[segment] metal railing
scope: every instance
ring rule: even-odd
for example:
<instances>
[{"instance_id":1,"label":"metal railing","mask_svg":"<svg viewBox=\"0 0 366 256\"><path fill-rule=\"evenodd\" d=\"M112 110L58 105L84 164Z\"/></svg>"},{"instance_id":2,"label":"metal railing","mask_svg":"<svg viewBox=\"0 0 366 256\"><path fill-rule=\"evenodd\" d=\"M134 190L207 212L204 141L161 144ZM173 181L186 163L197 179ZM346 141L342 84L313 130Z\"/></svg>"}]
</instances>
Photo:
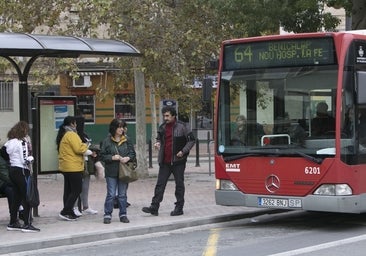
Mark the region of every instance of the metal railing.
<instances>
[{"instance_id":1,"label":"metal railing","mask_svg":"<svg viewBox=\"0 0 366 256\"><path fill-rule=\"evenodd\" d=\"M210 177L212 173L212 168L211 163L212 159L211 146L214 142L214 141L210 139L210 133L208 130L207 135L207 150L209 166L209 173ZM200 167L200 159L201 155L200 148L200 141L197 137L196 139L195 146L195 167ZM153 141L149 140L148 145L148 164L149 168L153 168L153 151L152 142Z\"/></svg>"}]
</instances>

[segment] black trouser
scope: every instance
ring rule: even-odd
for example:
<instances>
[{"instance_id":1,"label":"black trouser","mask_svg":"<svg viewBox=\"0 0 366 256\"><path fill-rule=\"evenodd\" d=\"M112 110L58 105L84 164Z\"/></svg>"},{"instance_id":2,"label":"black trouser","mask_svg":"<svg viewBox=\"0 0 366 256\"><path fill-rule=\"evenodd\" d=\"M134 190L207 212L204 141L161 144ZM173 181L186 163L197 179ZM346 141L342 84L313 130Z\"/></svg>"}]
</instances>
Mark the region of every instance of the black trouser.
<instances>
[{"instance_id":1,"label":"black trouser","mask_svg":"<svg viewBox=\"0 0 366 256\"><path fill-rule=\"evenodd\" d=\"M182 164L176 165L164 164L160 165L159 170L157 182L155 187L155 191L154 196L152 199L151 207L157 210L162 202L165 189L169 178L172 173L174 177L175 183L175 190L176 204L175 202L177 208L183 209L184 203L185 186L184 183L184 175L186 164Z\"/></svg>"},{"instance_id":2,"label":"black trouser","mask_svg":"<svg viewBox=\"0 0 366 256\"><path fill-rule=\"evenodd\" d=\"M30 174L30 170L17 167L11 167L9 173L9 177L14 186L13 195L14 199L11 205L10 212L10 224L14 224L18 219L18 213L20 205L22 204L24 209L24 225L31 224L31 210L30 212L31 207L29 205L26 201L26 178L28 178Z\"/></svg>"},{"instance_id":3,"label":"black trouser","mask_svg":"<svg viewBox=\"0 0 366 256\"><path fill-rule=\"evenodd\" d=\"M64 207L62 211L61 212L62 215L73 215L73 208L78 197L79 197L82 190L82 178L83 172L63 172L64 180L64 188L63 201Z\"/></svg>"}]
</instances>

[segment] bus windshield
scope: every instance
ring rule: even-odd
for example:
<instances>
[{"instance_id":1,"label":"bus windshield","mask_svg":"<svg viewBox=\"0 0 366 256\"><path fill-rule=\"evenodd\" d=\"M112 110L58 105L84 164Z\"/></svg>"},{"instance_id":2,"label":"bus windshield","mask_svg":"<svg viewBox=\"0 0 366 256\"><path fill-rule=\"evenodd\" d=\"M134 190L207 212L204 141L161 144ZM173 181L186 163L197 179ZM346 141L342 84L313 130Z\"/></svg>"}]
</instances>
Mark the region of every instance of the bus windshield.
<instances>
[{"instance_id":1,"label":"bus windshield","mask_svg":"<svg viewBox=\"0 0 366 256\"><path fill-rule=\"evenodd\" d=\"M230 70L226 69L222 71L218 99L220 104L217 113L217 147L218 153L227 156L260 154L297 156L303 154L319 157L324 156L330 157L335 155L335 111L337 79L337 65L333 63L328 65L313 65L289 67L280 67L234 68Z\"/></svg>"}]
</instances>

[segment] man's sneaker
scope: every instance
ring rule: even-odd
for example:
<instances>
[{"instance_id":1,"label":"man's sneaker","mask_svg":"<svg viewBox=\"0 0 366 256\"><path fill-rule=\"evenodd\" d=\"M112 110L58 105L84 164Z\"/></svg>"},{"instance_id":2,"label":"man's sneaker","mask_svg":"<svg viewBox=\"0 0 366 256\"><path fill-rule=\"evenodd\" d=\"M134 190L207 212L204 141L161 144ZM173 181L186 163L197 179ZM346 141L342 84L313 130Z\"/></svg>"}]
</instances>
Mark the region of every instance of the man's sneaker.
<instances>
[{"instance_id":1,"label":"man's sneaker","mask_svg":"<svg viewBox=\"0 0 366 256\"><path fill-rule=\"evenodd\" d=\"M130 222L128 218L126 217L128 216L123 215L125 216L121 216L120 218L120 222L125 223L129 223Z\"/></svg>"},{"instance_id":2,"label":"man's sneaker","mask_svg":"<svg viewBox=\"0 0 366 256\"><path fill-rule=\"evenodd\" d=\"M19 222L17 220L15 223L11 224L8 225L7 228L8 231L21 231L22 229L22 228Z\"/></svg>"},{"instance_id":3,"label":"man's sneaker","mask_svg":"<svg viewBox=\"0 0 366 256\"><path fill-rule=\"evenodd\" d=\"M73 210L74 214L79 217L83 215L82 214L79 210L78 207L74 207Z\"/></svg>"},{"instance_id":4,"label":"man's sneaker","mask_svg":"<svg viewBox=\"0 0 366 256\"><path fill-rule=\"evenodd\" d=\"M22 232L28 233L32 233L39 232L40 230L40 229L35 227L31 224L27 224L29 225L24 225L21 229Z\"/></svg>"},{"instance_id":5,"label":"man's sneaker","mask_svg":"<svg viewBox=\"0 0 366 256\"><path fill-rule=\"evenodd\" d=\"M146 213L150 213L151 215L158 216L158 210L153 208L151 206L149 207L144 207L143 206L142 211Z\"/></svg>"},{"instance_id":6,"label":"man's sneaker","mask_svg":"<svg viewBox=\"0 0 366 256\"><path fill-rule=\"evenodd\" d=\"M109 216L105 216L103 220L103 223L106 224L110 224L111 222L111 217Z\"/></svg>"},{"instance_id":7,"label":"man's sneaker","mask_svg":"<svg viewBox=\"0 0 366 256\"><path fill-rule=\"evenodd\" d=\"M60 212L59 216L61 219L69 221L74 221L78 218L76 216L68 214L61 214Z\"/></svg>"},{"instance_id":8,"label":"man's sneaker","mask_svg":"<svg viewBox=\"0 0 366 256\"><path fill-rule=\"evenodd\" d=\"M98 212L98 211L93 209L89 207L90 208L88 208L84 210L83 209L83 213L91 215L97 214Z\"/></svg>"},{"instance_id":9,"label":"man's sneaker","mask_svg":"<svg viewBox=\"0 0 366 256\"><path fill-rule=\"evenodd\" d=\"M182 209L180 208L176 208L172 211L171 211L170 215L173 216L177 216L185 214L184 213Z\"/></svg>"}]
</instances>

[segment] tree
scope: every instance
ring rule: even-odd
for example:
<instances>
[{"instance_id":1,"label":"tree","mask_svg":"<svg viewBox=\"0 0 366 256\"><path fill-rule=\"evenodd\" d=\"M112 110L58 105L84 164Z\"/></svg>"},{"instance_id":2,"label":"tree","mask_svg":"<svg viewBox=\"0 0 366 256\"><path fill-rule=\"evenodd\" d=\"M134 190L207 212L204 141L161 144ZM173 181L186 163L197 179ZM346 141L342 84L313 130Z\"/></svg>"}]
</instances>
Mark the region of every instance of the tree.
<instances>
[{"instance_id":1,"label":"tree","mask_svg":"<svg viewBox=\"0 0 366 256\"><path fill-rule=\"evenodd\" d=\"M286 7L288 1L274 0L269 1L263 0L260 1L256 0L243 1L239 0L221 1L223 0L212 0L210 1L211 8L216 9L221 23L233 38L242 37L258 36L270 33L278 33L279 29L279 21L278 16Z\"/></svg>"},{"instance_id":2,"label":"tree","mask_svg":"<svg viewBox=\"0 0 366 256\"><path fill-rule=\"evenodd\" d=\"M334 31L337 26L339 25L340 21L338 18L333 16L329 13L324 12L325 1L311 0L306 1L289 1L285 8L283 13L278 17L280 18L279 22L283 25L284 29L288 31L292 31L298 33L305 32L330 31Z\"/></svg>"},{"instance_id":3,"label":"tree","mask_svg":"<svg viewBox=\"0 0 366 256\"><path fill-rule=\"evenodd\" d=\"M273 0L269 1L265 0L260 1L256 0L247 1L235 0L227 1L223 4L221 0L212 0L212 7L217 9L219 13L223 24L232 30L232 37L258 36L268 34L277 34L281 24L287 31L297 32L314 32L324 30L329 31L333 31L339 23L339 19L333 16L329 13L324 12L324 6L331 2L331 4L337 4L349 7L347 0L337 0L342 3L337 3L325 0L321 1L317 0ZM229 14L236 14L234 15L227 15Z\"/></svg>"},{"instance_id":4,"label":"tree","mask_svg":"<svg viewBox=\"0 0 366 256\"><path fill-rule=\"evenodd\" d=\"M48 0L40 1L22 0L20 1L12 0L0 2L0 17L1 15L0 31L5 32L20 32L25 33L52 34L55 29L62 19L62 11L66 9L68 5L63 1L58 1ZM48 59L43 59L39 58L34 64L31 73L33 84L51 84L55 79L58 73L59 68L56 73L56 68L58 65L56 60ZM4 74L6 69L12 68L7 60L1 58L0 63L0 69ZM19 58L14 60L20 63L25 62L25 59ZM60 63L66 64L66 60L62 60ZM9 79L13 79L12 75Z\"/></svg>"},{"instance_id":5,"label":"tree","mask_svg":"<svg viewBox=\"0 0 366 256\"><path fill-rule=\"evenodd\" d=\"M353 0L352 3L352 14L351 12L352 18L352 28L353 30L362 29L366 29L366 18L365 14L366 10L366 2L363 0ZM346 2L348 7L348 9L350 4Z\"/></svg>"},{"instance_id":6,"label":"tree","mask_svg":"<svg viewBox=\"0 0 366 256\"><path fill-rule=\"evenodd\" d=\"M186 85L192 84L195 76L204 76L207 72L204 67L206 62L217 58L221 42L226 39L240 37L256 36L278 33L280 24L288 31L301 32L314 32L322 29L334 30L339 21L328 13L324 13L324 6L345 7L348 14L352 15L354 29L365 28L366 24L363 14L365 9L364 0L248 0L192 0L188 1L178 0L76 0L57 1L49 0L40 1L20 0L8 0L0 3L0 11L2 19L0 26L1 31L72 35L89 37L114 38L130 42L142 52L142 56L140 70L144 75L147 84L158 98L173 98L178 100L180 111L189 114L189 109L201 109L201 96ZM118 73L118 81L133 81L134 70L131 57L115 60L120 69ZM114 90L106 90L101 87L98 92L102 97L113 97ZM55 67L61 62L65 65L70 65L68 61L60 60L51 65L42 65ZM44 84L46 79L38 79ZM48 70L43 67L38 70ZM191 70L200 71L195 73ZM122 83L116 82L117 86Z\"/></svg>"},{"instance_id":7,"label":"tree","mask_svg":"<svg viewBox=\"0 0 366 256\"><path fill-rule=\"evenodd\" d=\"M45 0L41 1L23 0L18 1L14 0L7 1L1 1L0 6L1 18L0 31L16 32L20 32L33 33L33 32L44 33L46 34L51 32L53 27L60 22L61 12L67 7L67 3L65 1L61 1Z\"/></svg>"}]
</instances>

